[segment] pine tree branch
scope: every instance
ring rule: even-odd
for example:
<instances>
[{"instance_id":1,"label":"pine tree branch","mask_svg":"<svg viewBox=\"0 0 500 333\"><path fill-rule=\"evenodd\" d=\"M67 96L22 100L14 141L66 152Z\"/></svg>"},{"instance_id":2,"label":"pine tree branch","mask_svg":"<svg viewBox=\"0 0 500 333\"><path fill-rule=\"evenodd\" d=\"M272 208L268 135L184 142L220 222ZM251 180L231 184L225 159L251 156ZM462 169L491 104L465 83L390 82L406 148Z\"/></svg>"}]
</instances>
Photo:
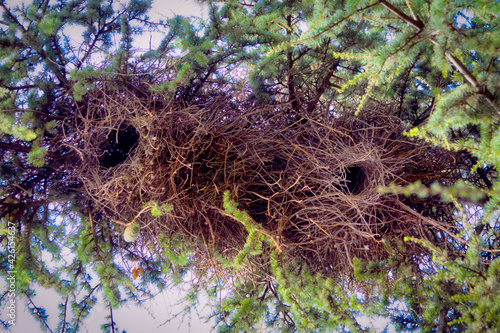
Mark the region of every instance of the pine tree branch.
<instances>
[{"instance_id":1,"label":"pine tree branch","mask_svg":"<svg viewBox=\"0 0 500 333\"><path fill-rule=\"evenodd\" d=\"M295 86L293 71L294 62L297 60L293 58L293 54L291 48L287 52L287 78L288 98L288 102L291 103L292 109L297 112L300 104L297 97ZM291 36L293 31L292 24L292 16L289 14L286 18L287 23L286 32L287 37Z\"/></svg>"},{"instance_id":2,"label":"pine tree branch","mask_svg":"<svg viewBox=\"0 0 500 333\"><path fill-rule=\"evenodd\" d=\"M418 29L419 31L424 29L425 26L423 22L418 19L414 19L405 14L399 10L391 4L384 0L381 0L380 3L383 6L394 14L401 19Z\"/></svg>"},{"instance_id":3,"label":"pine tree branch","mask_svg":"<svg viewBox=\"0 0 500 333\"><path fill-rule=\"evenodd\" d=\"M491 189L493 185L489 178L487 176L487 172L482 167L478 167L476 171L477 173L483 181L488 189Z\"/></svg>"},{"instance_id":4,"label":"pine tree branch","mask_svg":"<svg viewBox=\"0 0 500 333\"><path fill-rule=\"evenodd\" d=\"M495 104L495 96L489 91L485 85L479 83L475 77L460 60L450 53L445 51L445 56L457 69L464 77L476 90L480 94L484 96L493 108L498 114L500 111ZM384 0L380 0L380 4L398 17L407 23L418 29L419 32L423 30L425 27L424 23L420 19L415 20L402 12L391 4ZM435 46L440 45L431 36L429 39Z\"/></svg>"},{"instance_id":5,"label":"pine tree branch","mask_svg":"<svg viewBox=\"0 0 500 333\"><path fill-rule=\"evenodd\" d=\"M34 314L37 318L36 319L40 321L45 327L45 329L52 333L54 333L53 332L47 322L45 317L41 314L42 310L42 308L37 307L27 292L23 292L23 293L27 298L29 302L33 307L34 308L33 312Z\"/></svg>"},{"instance_id":6,"label":"pine tree branch","mask_svg":"<svg viewBox=\"0 0 500 333\"><path fill-rule=\"evenodd\" d=\"M314 98L308 103L307 112L306 114L309 114L315 109L319 102L321 97L328 87L333 85L330 82L330 81L339 63L338 58L337 61L331 65L328 71L325 75L320 81L319 87L316 90L316 92Z\"/></svg>"},{"instance_id":7,"label":"pine tree branch","mask_svg":"<svg viewBox=\"0 0 500 333\"><path fill-rule=\"evenodd\" d=\"M418 19L417 15L414 12L409 1L410 0L406 0L406 2L407 6L411 13L414 20L418 20Z\"/></svg>"},{"instance_id":8,"label":"pine tree branch","mask_svg":"<svg viewBox=\"0 0 500 333\"><path fill-rule=\"evenodd\" d=\"M63 307L63 316L62 320L63 324L60 332L63 333L65 332L66 324L67 312L67 308L69 297L69 295L68 294L65 298L65 301Z\"/></svg>"},{"instance_id":9,"label":"pine tree branch","mask_svg":"<svg viewBox=\"0 0 500 333\"><path fill-rule=\"evenodd\" d=\"M16 87L12 86L5 85L5 88L11 91L21 90L28 89L36 88L38 86L34 85L14 86Z\"/></svg>"},{"instance_id":10,"label":"pine tree branch","mask_svg":"<svg viewBox=\"0 0 500 333\"><path fill-rule=\"evenodd\" d=\"M449 52L445 52L445 57L451 62L467 81L470 84L475 88L478 93L484 96L497 113L500 113L500 112L495 104L495 96L489 91L485 85L479 83L475 77L461 61ZM431 37L430 40L433 44L437 46L438 42Z\"/></svg>"},{"instance_id":11,"label":"pine tree branch","mask_svg":"<svg viewBox=\"0 0 500 333\"><path fill-rule=\"evenodd\" d=\"M86 295L82 301L83 304L84 302L84 307L80 309L77 316L73 319L74 321L74 325L73 325L76 331L78 331L81 322L82 323L84 319L83 314L87 307L89 307L89 302L85 301L90 299L93 293L101 287L101 283L99 283L91 289L88 295ZM91 308L91 306L89 310L90 312ZM76 277L75 275L75 279L76 281Z\"/></svg>"},{"instance_id":12,"label":"pine tree branch","mask_svg":"<svg viewBox=\"0 0 500 333\"><path fill-rule=\"evenodd\" d=\"M112 305L109 305L110 315L111 332L111 333L115 333L115 324L113 316L113 310L111 306Z\"/></svg>"},{"instance_id":13,"label":"pine tree branch","mask_svg":"<svg viewBox=\"0 0 500 333\"><path fill-rule=\"evenodd\" d=\"M4 201L0 202L0 207L15 207L19 209L22 209L26 210L28 208L45 206L49 203L56 202L52 200L44 200L32 201L28 203L22 202L14 203L16 202L8 202Z\"/></svg>"},{"instance_id":14,"label":"pine tree branch","mask_svg":"<svg viewBox=\"0 0 500 333\"><path fill-rule=\"evenodd\" d=\"M4 2L5 1L0 1L0 6L5 12L5 13L7 16L11 21L13 23L24 32L26 32L26 30L24 26L18 21L15 15L11 12L9 8L7 8ZM7 22L5 24L10 26L10 24L11 23Z\"/></svg>"},{"instance_id":15,"label":"pine tree branch","mask_svg":"<svg viewBox=\"0 0 500 333\"><path fill-rule=\"evenodd\" d=\"M416 127L423 123L430 115L433 111L435 107L436 101L434 96L431 101L431 104L420 114L417 117L413 122L411 126Z\"/></svg>"},{"instance_id":16,"label":"pine tree branch","mask_svg":"<svg viewBox=\"0 0 500 333\"><path fill-rule=\"evenodd\" d=\"M29 112L41 115L42 116L49 119L56 119L63 120L67 118L63 116L60 116L50 115L44 112L32 109L11 108L7 108L5 109L1 109L0 112L3 113L13 113L20 112L24 113L25 112ZM38 86L32 86L34 87L29 86L25 86L23 87L15 87L18 89L24 89L35 88ZM5 88L9 89L9 86Z\"/></svg>"},{"instance_id":17,"label":"pine tree branch","mask_svg":"<svg viewBox=\"0 0 500 333\"><path fill-rule=\"evenodd\" d=\"M17 152L30 153L32 149L33 148L17 144L11 143L0 142L0 149L10 150L13 151ZM58 159L64 155L52 152L47 152L46 155L47 156L54 159Z\"/></svg>"},{"instance_id":18,"label":"pine tree branch","mask_svg":"<svg viewBox=\"0 0 500 333\"><path fill-rule=\"evenodd\" d=\"M438 325L436 331L436 333L444 333L446 328L446 315L448 311L448 309L446 308L444 308L440 310L438 318Z\"/></svg>"}]
</instances>

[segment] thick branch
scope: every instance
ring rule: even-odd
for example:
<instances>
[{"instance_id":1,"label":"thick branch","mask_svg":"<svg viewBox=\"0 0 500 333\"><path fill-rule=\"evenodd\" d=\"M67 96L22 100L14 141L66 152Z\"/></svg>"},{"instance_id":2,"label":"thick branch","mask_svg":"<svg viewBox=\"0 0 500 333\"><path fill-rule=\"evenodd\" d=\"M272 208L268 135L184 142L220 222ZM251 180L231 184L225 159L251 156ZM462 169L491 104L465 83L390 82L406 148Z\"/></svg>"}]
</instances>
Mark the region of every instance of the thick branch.
<instances>
[{"instance_id":1,"label":"thick branch","mask_svg":"<svg viewBox=\"0 0 500 333\"><path fill-rule=\"evenodd\" d=\"M289 94L288 98L288 102L290 102L293 110L298 111L299 105L300 105L296 94L293 70L294 61L292 51L291 49L287 51L287 82L288 94ZM287 19L287 28L286 33L289 37L292 33L292 18L289 14L286 19Z\"/></svg>"},{"instance_id":2,"label":"thick branch","mask_svg":"<svg viewBox=\"0 0 500 333\"><path fill-rule=\"evenodd\" d=\"M417 15L414 12L409 1L410 0L406 0L406 2L407 6L411 13L414 20L418 20L418 19Z\"/></svg>"},{"instance_id":3,"label":"thick branch","mask_svg":"<svg viewBox=\"0 0 500 333\"><path fill-rule=\"evenodd\" d=\"M487 176L487 172L482 167L478 167L476 171L477 173L483 181L488 189L491 189L493 185L489 178Z\"/></svg>"},{"instance_id":4,"label":"thick branch","mask_svg":"<svg viewBox=\"0 0 500 333\"><path fill-rule=\"evenodd\" d=\"M486 87L486 86L479 83L474 76L461 61L450 53L449 52L445 52L446 57L457 69L472 86L476 89L479 94L483 95L494 109L495 110L500 113L500 112L495 104L495 97ZM391 12L404 21L418 29L419 32L423 30L425 26L423 22L419 20L415 20L402 12L391 4L384 0L380 0L380 4L386 8ZM434 45L438 45L438 42L431 37L430 40Z\"/></svg>"},{"instance_id":5,"label":"thick branch","mask_svg":"<svg viewBox=\"0 0 500 333\"><path fill-rule=\"evenodd\" d=\"M479 94L483 95L494 109L499 112L494 102L495 98L493 94L487 89L485 85L480 84L475 77L461 61L450 53L449 52L445 52L446 57L456 68L463 76L467 81L470 84L474 87ZM435 40L431 38L430 41L435 45L439 45Z\"/></svg>"},{"instance_id":6,"label":"thick branch","mask_svg":"<svg viewBox=\"0 0 500 333\"><path fill-rule=\"evenodd\" d=\"M446 51L445 55L448 59L457 69L474 88L481 94L485 96L490 103L494 106L493 101L494 103L494 97L492 93L483 85L479 84L476 79L463 63L454 56L447 52Z\"/></svg>"},{"instance_id":7,"label":"thick branch","mask_svg":"<svg viewBox=\"0 0 500 333\"><path fill-rule=\"evenodd\" d=\"M418 19L416 20L410 17L399 10L391 4L384 0L383 0L379 2L381 3L381 5L388 9L390 11L401 19L410 24L419 30L423 30L424 26L424 23Z\"/></svg>"},{"instance_id":8,"label":"thick branch","mask_svg":"<svg viewBox=\"0 0 500 333\"><path fill-rule=\"evenodd\" d=\"M436 331L436 333L444 333L446 328L446 315L448 311L448 309L444 308L439 312L438 323L438 325Z\"/></svg>"},{"instance_id":9,"label":"thick branch","mask_svg":"<svg viewBox=\"0 0 500 333\"><path fill-rule=\"evenodd\" d=\"M318 88L317 87L316 93L313 99L308 103L307 114L311 113L316 107L318 104L321 97L326 90L327 88L331 86L330 80L338 65L339 61L337 60L332 65L329 69L329 70L321 80L321 81Z\"/></svg>"},{"instance_id":10,"label":"thick branch","mask_svg":"<svg viewBox=\"0 0 500 333\"><path fill-rule=\"evenodd\" d=\"M26 153L30 153L32 149L31 147L25 146L18 144L1 142L0 140L0 149L10 150L13 151ZM51 152L47 152L47 156L53 158L53 159L57 159L62 157L62 155L55 153Z\"/></svg>"},{"instance_id":11,"label":"thick branch","mask_svg":"<svg viewBox=\"0 0 500 333\"><path fill-rule=\"evenodd\" d=\"M14 113L19 112L23 113L28 112L37 114L44 117L48 119L56 119L63 120L67 118L63 116L50 115L44 112L32 109L11 108L7 108L5 109L1 109L0 112L3 113ZM19 89L32 88L28 86L24 87L19 87ZM35 87L37 86L32 86Z\"/></svg>"}]
</instances>

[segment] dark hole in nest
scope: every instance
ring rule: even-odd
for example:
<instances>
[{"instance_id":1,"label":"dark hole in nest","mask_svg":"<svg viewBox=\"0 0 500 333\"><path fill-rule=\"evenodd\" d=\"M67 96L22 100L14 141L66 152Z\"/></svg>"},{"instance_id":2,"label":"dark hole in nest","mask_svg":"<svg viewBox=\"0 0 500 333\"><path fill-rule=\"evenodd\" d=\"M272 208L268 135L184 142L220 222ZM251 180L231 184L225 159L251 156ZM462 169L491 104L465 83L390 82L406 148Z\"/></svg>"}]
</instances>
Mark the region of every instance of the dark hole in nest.
<instances>
[{"instance_id":1,"label":"dark hole in nest","mask_svg":"<svg viewBox=\"0 0 500 333\"><path fill-rule=\"evenodd\" d=\"M346 178L340 182L340 186L339 188L344 194L348 194L355 195L360 194L364 190L366 185L367 177L365 170L361 167L357 166L351 166L344 169L345 176Z\"/></svg>"},{"instance_id":2,"label":"dark hole in nest","mask_svg":"<svg viewBox=\"0 0 500 333\"><path fill-rule=\"evenodd\" d=\"M116 166L125 161L135 148L136 147L140 137L136 130L133 126L129 126L121 125L118 130L112 130L108 135L107 140L103 147L103 154L100 159L100 165L104 168L108 168Z\"/></svg>"}]
</instances>

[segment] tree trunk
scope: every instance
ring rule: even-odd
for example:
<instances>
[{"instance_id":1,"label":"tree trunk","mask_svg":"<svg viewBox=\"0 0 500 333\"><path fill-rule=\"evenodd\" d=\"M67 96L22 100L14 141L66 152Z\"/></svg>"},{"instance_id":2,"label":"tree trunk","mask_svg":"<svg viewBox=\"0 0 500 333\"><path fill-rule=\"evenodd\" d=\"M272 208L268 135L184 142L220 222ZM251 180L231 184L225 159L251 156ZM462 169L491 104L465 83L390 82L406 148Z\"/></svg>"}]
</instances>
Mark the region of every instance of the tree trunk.
<instances>
[{"instance_id":1,"label":"tree trunk","mask_svg":"<svg viewBox=\"0 0 500 333\"><path fill-rule=\"evenodd\" d=\"M439 313L438 321L438 325L436 331L436 333L444 333L446 330L446 315L448 311L448 309L447 308L443 308Z\"/></svg>"}]
</instances>

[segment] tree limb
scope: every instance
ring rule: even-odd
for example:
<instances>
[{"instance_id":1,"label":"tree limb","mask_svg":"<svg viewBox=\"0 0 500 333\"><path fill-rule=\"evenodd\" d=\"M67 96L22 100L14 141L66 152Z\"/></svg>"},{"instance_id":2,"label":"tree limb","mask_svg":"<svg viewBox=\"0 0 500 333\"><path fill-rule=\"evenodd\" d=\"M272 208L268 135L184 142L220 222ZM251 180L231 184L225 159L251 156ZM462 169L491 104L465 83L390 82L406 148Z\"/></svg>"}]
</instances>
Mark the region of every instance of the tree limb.
<instances>
[{"instance_id":1,"label":"tree limb","mask_svg":"<svg viewBox=\"0 0 500 333\"><path fill-rule=\"evenodd\" d=\"M446 315L448 311L448 309L446 308L444 308L440 310L438 318L438 327L437 325L436 333L445 333L446 327Z\"/></svg>"},{"instance_id":2,"label":"tree limb","mask_svg":"<svg viewBox=\"0 0 500 333\"><path fill-rule=\"evenodd\" d=\"M460 60L448 52L444 52L446 57L457 69L471 85L475 88L478 93L484 96L497 113L500 113L500 112L495 104L495 96L489 91L485 85L479 83L475 77ZM423 30L425 27L424 23L418 19L416 20L410 17L395 7L391 4L384 0L380 0L380 4L398 17L407 23L418 29L419 32ZM429 39L435 46L440 45L431 36Z\"/></svg>"},{"instance_id":3,"label":"tree limb","mask_svg":"<svg viewBox=\"0 0 500 333\"><path fill-rule=\"evenodd\" d=\"M418 19L414 19L405 14L399 10L391 4L384 0L380 0L380 4L386 8L398 17L413 26L419 30L423 30L425 26L423 22Z\"/></svg>"}]
</instances>

